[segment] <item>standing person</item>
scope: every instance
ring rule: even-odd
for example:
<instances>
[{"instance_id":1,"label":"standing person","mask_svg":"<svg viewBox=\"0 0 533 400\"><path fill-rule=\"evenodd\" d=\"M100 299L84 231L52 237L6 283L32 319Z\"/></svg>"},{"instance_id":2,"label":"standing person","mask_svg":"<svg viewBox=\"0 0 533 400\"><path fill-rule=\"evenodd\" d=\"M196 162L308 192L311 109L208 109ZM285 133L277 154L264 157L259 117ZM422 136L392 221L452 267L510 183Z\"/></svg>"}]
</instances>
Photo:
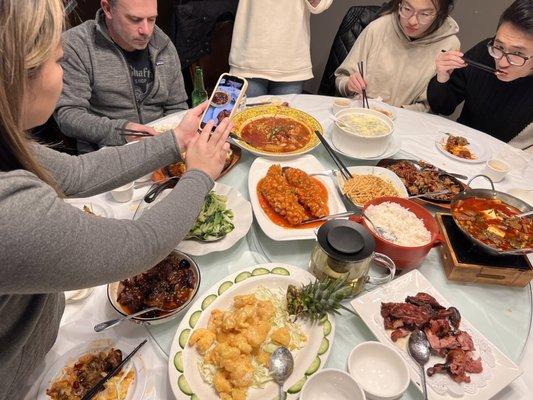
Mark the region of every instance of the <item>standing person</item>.
<instances>
[{"instance_id":1,"label":"standing person","mask_svg":"<svg viewBox=\"0 0 533 400\"><path fill-rule=\"evenodd\" d=\"M392 0L385 7L380 17L368 25L358 38L344 61L335 73L337 90L342 96L351 97L362 93L364 88L371 99L381 97L383 101L394 106L420 111L429 111L426 95L427 84L435 73L434 59L441 49L451 50L459 48L459 40L456 35L459 30L457 23L449 16L454 4L454 0ZM357 69L358 61L364 61L364 80Z\"/></svg>"},{"instance_id":2,"label":"standing person","mask_svg":"<svg viewBox=\"0 0 533 400\"><path fill-rule=\"evenodd\" d=\"M157 0L101 0L101 6L95 18L65 32L63 38L65 58L62 64L64 71L64 88L54 116L62 132L67 136L77 139L78 149L82 154L105 146L125 145L126 140L114 128L125 128L143 131L155 135L155 130L145 124L177 111L187 109L187 95L185 91L178 54L169 37L156 25L157 11Z\"/></svg>"},{"instance_id":3,"label":"standing person","mask_svg":"<svg viewBox=\"0 0 533 400\"><path fill-rule=\"evenodd\" d=\"M269 94L278 95L302 93L304 81L313 77L310 49L310 14L320 14L331 6L333 0L240 0L236 17L229 60L230 68L230 73L247 78L249 84L247 92L247 97L254 97Z\"/></svg>"},{"instance_id":4,"label":"standing person","mask_svg":"<svg viewBox=\"0 0 533 400\"><path fill-rule=\"evenodd\" d=\"M64 291L99 285L127 278L147 270L166 257L184 237L194 223L215 178L221 173L229 146L226 141L232 126L228 119L219 124L214 135L210 136L211 122L198 136L197 128L207 103L188 112L175 130L126 146L109 148L77 157L66 155L29 141L25 132L42 124L51 116L62 90L61 35L63 24L63 0L0 0L0 52L3 58L0 67L0 249L0 400L23 399L24 382L32 371L40 367L45 355L55 341L64 306ZM177 161L185 149L187 171L169 194L136 221L105 218L87 214L63 201L63 197L87 197L118 187L162 166Z\"/></svg>"},{"instance_id":5,"label":"standing person","mask_svg":"<svg viewBox=\"0 0 533 400\"><path fill-rule=\"evenodd\" d=\"M436 60L437 73L430 83L428 89L428 99L432 110L438 114L451 115L460 103L465 102L458 122L487 133L518 148L524 149L533 145L533 68L533 0L516 0L501 16L495 37L483 40L464 54L464 57L495 68L499 71L493 74L468 66L463 60L463 53L459 51L451 51L439 54Z\"/></svg>"}]
</instances>

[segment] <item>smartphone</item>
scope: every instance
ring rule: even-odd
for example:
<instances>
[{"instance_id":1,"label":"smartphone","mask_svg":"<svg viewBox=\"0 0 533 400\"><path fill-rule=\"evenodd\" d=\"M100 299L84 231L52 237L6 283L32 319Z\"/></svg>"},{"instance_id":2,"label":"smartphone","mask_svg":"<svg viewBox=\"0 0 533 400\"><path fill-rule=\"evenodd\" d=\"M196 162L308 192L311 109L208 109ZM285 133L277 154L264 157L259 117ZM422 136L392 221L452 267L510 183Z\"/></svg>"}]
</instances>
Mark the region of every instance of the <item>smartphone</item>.
<instances>
[{"instance_id":1,"label":"smartphone","mask_svg":"<svg viewBox=\"0 0 533 400\"><path fill-rule=\"evenodd\" d=\"M209 100L209 106L203 114L200 124L202 130L209 121L214 121L213 131L223 119L232 117L235 111L238 107L247 90L248 84L247 79L225 73L220 76L211 96Z\"/></svg>"}]
</instances>

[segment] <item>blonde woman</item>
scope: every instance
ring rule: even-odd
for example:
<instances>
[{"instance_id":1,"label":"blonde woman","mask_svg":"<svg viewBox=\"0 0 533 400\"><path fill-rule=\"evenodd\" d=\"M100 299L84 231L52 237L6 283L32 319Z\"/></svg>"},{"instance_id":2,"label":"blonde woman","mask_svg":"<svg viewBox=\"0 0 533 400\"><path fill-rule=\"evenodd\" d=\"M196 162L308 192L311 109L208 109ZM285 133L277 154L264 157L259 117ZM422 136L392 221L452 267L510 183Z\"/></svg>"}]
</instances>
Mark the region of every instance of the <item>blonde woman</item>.
<instances>
[{"instance_id":1,"label":"blonde woman","mask_svg":"<svg viewBox=\"0 0 533 400\"><path fill-rule=\"evenodd\" d=\"M60 39L63 26L63 0L0 0L0 141L0 399L22 399L23 382L40 363L55 340L64 305L63 291L98 285L121 279L143 272L164 258L184 236L195 221L205 196L213 186L213 181L221 172L228 149L227 137L232 127L227 121L220 124L215 135L210 138L210 125L198 136L196 130L204 105L191 110L176 129L129 146L106 149L80 157L73 157L58 153L28 140L25 132L45 122L52 113L62 90L62 70L59 62L62 56ZM63 197L80 197L94 195L124 184L175 160L187 149L187 172L169 195L137 221L107 219L88 215L64 202Z\"/></svg>"},{"instance_id":2,"label":"blonde woman","mask_svg":"<svg viewBox=\"0 0 533 400\"><path fill-rule=\"evenodd\" d=\"M459 48L459 41L456 35L459 30L457 23L448 15L453 7L454 0L391 0L386 6L380 17L368 25L358 38L344 61L335 73L337 90L342 96L349 97L361 94L364 88L371 99L381 97L386 103L396 106L421 111L429 111L426 93L428 83L435 73L435 57L442 49L450 50ZM360 60L364 62L364 78L358 73L357 65Z\"/></svg>"}]
</instances>

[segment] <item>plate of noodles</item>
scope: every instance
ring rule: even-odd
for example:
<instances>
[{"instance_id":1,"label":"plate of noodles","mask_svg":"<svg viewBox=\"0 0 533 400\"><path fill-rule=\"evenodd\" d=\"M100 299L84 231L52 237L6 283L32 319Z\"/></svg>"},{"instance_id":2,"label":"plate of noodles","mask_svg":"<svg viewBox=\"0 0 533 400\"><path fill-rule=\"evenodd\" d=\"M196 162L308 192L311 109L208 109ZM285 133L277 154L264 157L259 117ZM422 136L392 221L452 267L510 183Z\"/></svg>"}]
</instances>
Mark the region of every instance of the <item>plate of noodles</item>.
<instances>
[{"instance_id":1,"label":"plate of noodles","mask_svg":"<svg viewBox=\"0 0 533 400\"><path fill-rule=\"evenodd\" d=\"M406 188L398 176L393 172L385 168L370 166L355 166L347 168L354 177L346 181L340 173L336 173L337 180L336 181L340 189L356 206L361 207L370 201L377 198L389 196L407 198L408 193Z\"/></svg>"}]
</instances>

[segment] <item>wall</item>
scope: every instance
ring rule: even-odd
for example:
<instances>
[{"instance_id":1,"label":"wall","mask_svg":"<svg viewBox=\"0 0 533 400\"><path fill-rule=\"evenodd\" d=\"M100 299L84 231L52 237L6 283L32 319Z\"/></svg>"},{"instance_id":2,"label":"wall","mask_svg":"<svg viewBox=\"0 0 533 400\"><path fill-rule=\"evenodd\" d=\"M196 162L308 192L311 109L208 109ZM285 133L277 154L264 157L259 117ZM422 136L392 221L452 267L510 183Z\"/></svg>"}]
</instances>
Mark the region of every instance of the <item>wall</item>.
<instances>
[{"instance_id":1,"label":"wall","mask_svg":"<svg viewBox=\"0 0 533 400\"><path fill-rule=\"evenodd\" d=\"M329 54L330 48L341 21L349 8L354 5L382 5L384 0L367 0L363 1L345 0L334 0L330 8L325 12L312 18L311 30L312 34L312 43L311 48L314 74L316 78L306 83L305 89L312 93L317 91ZM468 49L481 40L494 34L499 17L505 8L511 5L514 0L456 0L452 16L458 23L461 29L459 35L464 50Z\"/></svg>"}]
</instances>

